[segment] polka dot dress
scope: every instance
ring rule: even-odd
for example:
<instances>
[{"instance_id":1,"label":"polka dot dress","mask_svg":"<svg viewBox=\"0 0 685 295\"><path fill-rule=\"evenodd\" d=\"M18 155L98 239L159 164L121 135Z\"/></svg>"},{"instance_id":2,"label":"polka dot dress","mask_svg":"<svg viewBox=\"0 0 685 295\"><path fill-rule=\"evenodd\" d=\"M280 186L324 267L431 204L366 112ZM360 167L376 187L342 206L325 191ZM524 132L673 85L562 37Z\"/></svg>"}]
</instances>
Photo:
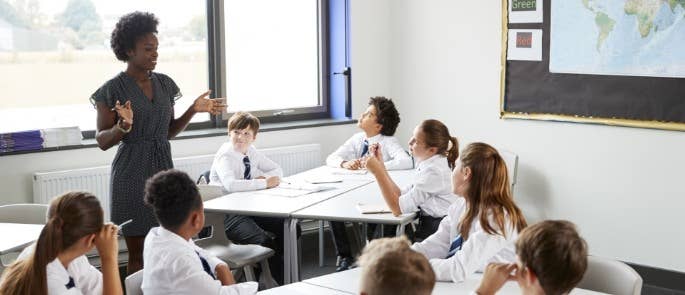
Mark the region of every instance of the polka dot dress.
<instances>
[{"instance_id":1,"label":"polka dot dress","mask_svg":"<svg viewBox=\"0 0 685 295\"><path fill-rule=\"evenodd\" d=\"M134 221L123 229L123 236L145 236L152 227L158 226L151 209L144 204L144 189L146 180L159 171L173 168L170 145L167 138L175 100L181 97L180 90L173 80L164 74L152 73L150 77L153 90L153 100L148 99L133 78L122 72L98 89L91 97L91 103L103 102L112 109L118 99L122 105L129 99L131 102L134 123L130 132L124 136L119 146L115 157L112 163L110 188L111 202L111 221L118 224L129 219Z\"/></svg>"}]
</instances>

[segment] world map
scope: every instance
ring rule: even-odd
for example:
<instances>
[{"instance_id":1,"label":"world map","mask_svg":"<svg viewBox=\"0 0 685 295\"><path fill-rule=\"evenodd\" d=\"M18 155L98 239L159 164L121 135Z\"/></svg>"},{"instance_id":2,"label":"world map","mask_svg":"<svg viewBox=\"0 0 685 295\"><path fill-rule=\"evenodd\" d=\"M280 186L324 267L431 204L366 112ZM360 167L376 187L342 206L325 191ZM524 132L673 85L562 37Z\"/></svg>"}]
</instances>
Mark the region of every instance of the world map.
<instances>
[{"instance_id":1,"label":"world map","mask_svg":"<svg viewBox=\"0 0 685 295\"><path fill-rule=\"evenodd\" d=\"M550 47L550 58L549 69L551 73L561 73L636 76L669 77L685 78L685 0L557 0L551 2Z\"/></svg>"}]
</instances>

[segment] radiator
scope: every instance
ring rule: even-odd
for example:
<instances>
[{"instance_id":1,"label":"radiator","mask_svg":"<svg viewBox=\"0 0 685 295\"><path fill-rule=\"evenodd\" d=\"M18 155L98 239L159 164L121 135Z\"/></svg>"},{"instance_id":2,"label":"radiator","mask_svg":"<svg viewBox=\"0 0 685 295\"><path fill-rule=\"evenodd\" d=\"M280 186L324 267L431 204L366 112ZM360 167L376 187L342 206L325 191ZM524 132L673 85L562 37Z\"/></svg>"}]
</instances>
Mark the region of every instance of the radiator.
<instances>
[{"instance_id":1,"label":"radiator","mask_svg":"<svg viewBox=\"0 0 685 295\"><path fill-rule=\"evenodd\" d=\"M105 211L105 219L109 220L110 197L109 193L110 171L110 165L78 169L35 173L33 177L33 203L47 204L54 197L69 191L88 191L98 197ZM317 144L308 144L306 145L289 146L261 149L259 151L280 165L286 177L287 176L320 166L322 162L321 153L321 146ZM200 174L210 169L214 156L212 154L178 158L174 159L174 167L187 173L195 180Z\"/></svg>"}]
</instances>

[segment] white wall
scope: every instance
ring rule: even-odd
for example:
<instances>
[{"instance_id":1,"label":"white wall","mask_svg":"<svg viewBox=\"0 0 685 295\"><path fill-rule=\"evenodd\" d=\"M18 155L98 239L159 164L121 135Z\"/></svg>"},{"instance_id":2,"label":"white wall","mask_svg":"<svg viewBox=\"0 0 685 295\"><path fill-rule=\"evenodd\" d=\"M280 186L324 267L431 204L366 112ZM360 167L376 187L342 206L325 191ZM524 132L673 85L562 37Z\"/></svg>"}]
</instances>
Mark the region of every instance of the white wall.
<instances>
[{"instance_id":1,"label":"white wall","mask_svg":"<svg viewBox=\"0 0 685 295\"><path fill-rule=\"evenodd\" d=\"M685 232L681 215L685 206L685 188L683 181L685 134L678 132L580 124L498 119L500 82L499 78L501 46L501 1L419 0L392 1L391 25L394 29L391 39L391 94L397 101L403 122L397 132L401 140L406 142L413 127L425 118L435 118L443 121L460 140L463 148L467 142L482 141L518 153L520 157L519 174L514 196L530 221L551 218L569 219L577 224L590 246L591 253L646 265L681 271L685 271Z\"/></svg>"}]
</instances>

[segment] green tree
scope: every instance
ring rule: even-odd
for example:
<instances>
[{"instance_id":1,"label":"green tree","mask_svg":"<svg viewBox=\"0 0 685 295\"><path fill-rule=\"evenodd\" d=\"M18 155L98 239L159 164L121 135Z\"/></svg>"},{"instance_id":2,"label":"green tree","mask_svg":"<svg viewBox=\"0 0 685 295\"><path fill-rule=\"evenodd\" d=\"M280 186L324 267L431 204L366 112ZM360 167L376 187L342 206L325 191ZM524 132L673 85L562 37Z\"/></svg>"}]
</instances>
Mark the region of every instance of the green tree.
<instances>
[{"instance_id":1,"label":"green tree","mask_svg":"<svg viewBox=\"0 0 685 295\"><path fill-rule=\"evenodd\" d=\"M102 22L96 11L94 4L89 0L70 0L67 5L63 13L59 15L58 19L61 24L77 33L79 38L78 42L73 45L77 48L81 48L85 45L97 44L101 44L105 34L102 31Z\"/></svg>"}]
</instances>

